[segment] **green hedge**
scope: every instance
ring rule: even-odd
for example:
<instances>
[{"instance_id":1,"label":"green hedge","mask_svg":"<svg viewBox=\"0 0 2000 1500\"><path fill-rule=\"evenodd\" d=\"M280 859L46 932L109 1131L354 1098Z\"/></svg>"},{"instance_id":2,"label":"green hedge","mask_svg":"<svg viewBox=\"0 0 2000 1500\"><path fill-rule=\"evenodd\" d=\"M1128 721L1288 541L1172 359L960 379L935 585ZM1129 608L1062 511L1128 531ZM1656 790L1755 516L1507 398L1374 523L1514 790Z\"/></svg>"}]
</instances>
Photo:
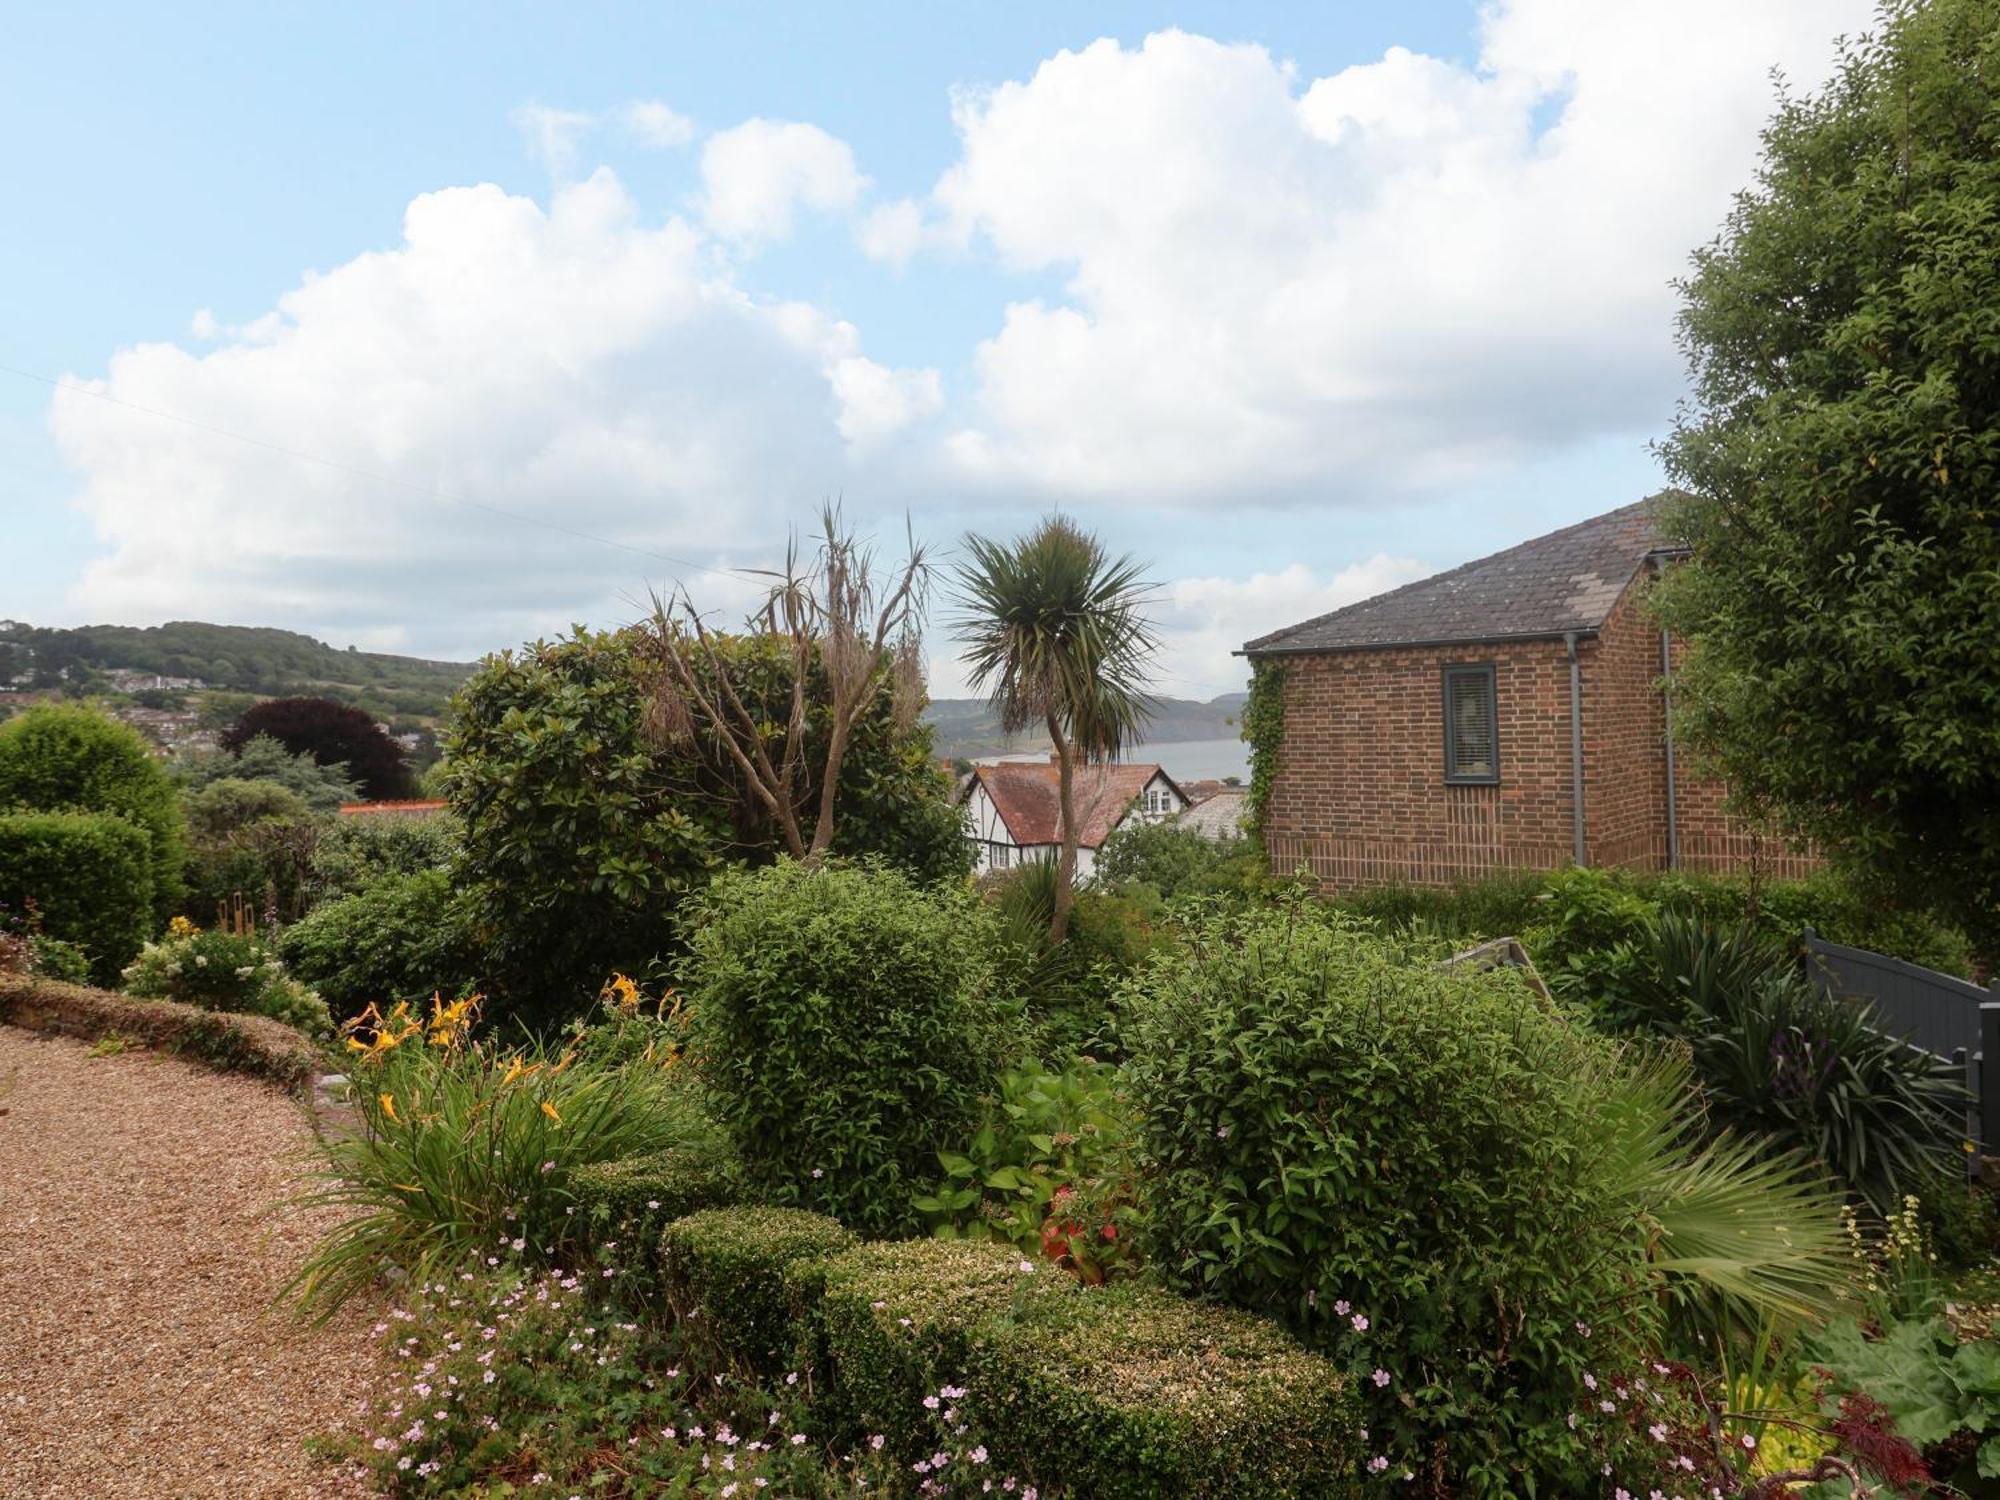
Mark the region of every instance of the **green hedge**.
<instances>
[{"instance_id":1,"label":"green hedge","mask_svg":"<svg viewBox=\"0 0 2000 1500\"><path fill-rule=\"evenodd\" d=\"M339 1015L353 1015L372 1002L384 1007L399 999L457 998L473 989L482 964L464 903L456 898L447 871L384 875L354 894L322 903L283 932L279 949L296 976L319 991Z\"/></svg>"},{"instance_id":2,"label":"green hedge","mask_svg":"<svg viewBox=\"0 0 2000 1500\"><path fill-rule=\"evenodd\" d=\"M264 1017L212 1012L170 1001L138 999L101 990L25 976L0 974L0 1021L27 1029L93 1040L111 1035L190 1058L220 1070L246 1073L298 1092L307 1087L317 1071L328 1065L325 1055L297 1030Z\"/></svg>"},{"instance_id":3,"label":"green hedge","mask_svg":"<svg viewBox=\"0 0 2000 1500\"><path fill-rule=\"evenodd\" d=\"M769 1374L788 1363L798 1341L785 1272L796 1264L832 1256L856 1243L853 1234L831 1218L800 1210L757 1206L705 1210L670 1223L660 1238L660 1271L667 1302L688 1333L690 1345L704 1349L713 1362Z\"/></svg>"},{"instance_id":4,"label":"green hedge","mask_svg":"<svg viewBox=\"0 0 2000 1500\"><path fill-rule=\"evenodd\" d=\"M92 978L112 985L151 933L155 898L150 841L143 830L115 814L78 812L25 812L0 815L0 903L19 911L31 900L39 913L41 930L52 937L81 945L89 954Z\"/></svg>"},{"instance_id":5,"label":"green hedge","mask_svg":"<svg viewBox=\"0 0 2000 1500\"><path fill-rule=\"evenodd\" d=\"M669 1223L700 1211L734 1206L743 1199L741 1169L732 1157L706 1146L675 1146L643 1156L588 1165L571 1174L569 1186L581 1225L579 1234L593 1244L624 1243L646 1258L641 1270L656 1274L662 1232Z\"/></svg>"},{"instance_id":6,"label":"green hedge","mask_svg":"<svg viewBox=\"0 0 2000 1500\"><path fill-rule=\"evenodd\" d=\"M817 1402L831 1431L861 1440L880 1435L897 1455L920 1459L938 1447L939 1418L926 1399L954 1405L976 1439L990 1446L992 1470L1063 1492L1107 1498L1342 1495L1352 1491L1360 1413L1345 1377L1267 1320L1133 1284L1084 1291L1062 1272L990 1243L933 1240L867 1244L787 1273L792 1302L805 1309Z\"/></svg>"},{"instance_id":7,"label":"green hedge","mask_svg":"<svg viewBox=\"0 0 2000 1500\"><path fill-rule=\"evenodd\" d=\"M1077 1295L1075 1280L1046 1263L1023 1260L1018 1249L982 1241L913 1240L866 1244L817 1264L795 1268L787 1275L792 1303L805 1310L807 1343L817 1394L833 1428L857 1437L883 1435L899 1454L916 1455L930 1450L933 1424L921 1401L962 1376L970 1362L973 1330L997 1315L1008 1315L1031 1300Z\"/></svg>"},{"instance_id":8,"label":"green hedge","mask_svg":"<svg viewBox=\"0 0 2000 1500\"><path fill-rule=\"evenodd\" d=\"M987 1325L973 1337L965 1408L1009 1470L1038 1485L1111 1500L1150 1500L1154 1497L1331 1496L1354 1491L1362 1417L1348 1379L1326 1360L1305 1350L1274 1323L1248 1314L1188 1300L1155 1287L1124 1283L1065 1298L1032 1298L1016 1318Z\"/></svg>"}]
</instances>

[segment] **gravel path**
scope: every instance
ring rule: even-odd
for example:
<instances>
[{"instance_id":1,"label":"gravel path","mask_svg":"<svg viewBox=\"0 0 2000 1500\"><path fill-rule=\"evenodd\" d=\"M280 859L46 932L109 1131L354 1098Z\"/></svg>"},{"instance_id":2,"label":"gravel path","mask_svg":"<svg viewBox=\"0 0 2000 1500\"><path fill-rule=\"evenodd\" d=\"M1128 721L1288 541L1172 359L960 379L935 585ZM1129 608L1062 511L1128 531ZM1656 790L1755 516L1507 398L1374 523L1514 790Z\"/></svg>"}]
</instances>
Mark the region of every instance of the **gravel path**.
<instances>
[{"instance_id":1,"label":"gravel path","mask_svg":"<svg viewBox=\"0 0 2000 1500\"><path fill-rule=\"evenodd\" d=\"M268 1309L272 1296L299 1264L321 1221L298 1209L277 1210L311 1134L296 1104L270 1086L144 1051L93 1059L85 1044L0 1025L0 1341L0 1497L340 1497L365 1493L302 1449L307 1436L353 1429L376 1364L367 1311L354 1306L320 1330Z\"/></svg>"}]
</instances>

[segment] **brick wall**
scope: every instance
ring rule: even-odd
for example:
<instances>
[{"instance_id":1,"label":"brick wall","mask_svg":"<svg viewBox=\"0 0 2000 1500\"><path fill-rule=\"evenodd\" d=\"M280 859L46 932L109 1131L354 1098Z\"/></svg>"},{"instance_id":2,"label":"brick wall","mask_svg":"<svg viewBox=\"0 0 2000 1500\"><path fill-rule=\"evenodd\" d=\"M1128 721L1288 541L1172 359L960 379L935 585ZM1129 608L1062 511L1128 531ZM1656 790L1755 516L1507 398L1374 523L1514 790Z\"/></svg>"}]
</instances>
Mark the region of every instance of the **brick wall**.
<instances>
[{"instance_id":1,"label":"brick wall","mask_svg":"<svg viewBox=\"0 0 2000 1500\"><path fill-rule=\"evenodd\" d=\"M1408 648L1285 658L1285 734L1266 818L1267 845L1273 869L1288 872L1304 863L1324 883L1340 887L1392 879L1444 884L1506 868L1557 869L1571 860L1567 662L1559 642L1498 645L1462 649ZM1447 786L1443 778L1442 666L1448 663L1492 662L1496 669L1500 785Z\"/></svg>"},{"instance_id":2,"label":"brick wall","mask_svg":"<svg viewBox=\"0 0 2000 1500\"><path fill-rule=\"evenodd\" d=\"M1662 671L1659 630L1642 613L1643 582L1628 589L1605 622L1597 639L1583 644L1585 784L1589 860L1592 865L1649 870L1662 869L1667 865L1665 724L1664 701L1656 686Z\"/></svg>"},{"instance_id":3,"label":"brick wall","mask_svg":"<svg viewBox=\"0 0 2000 1500\"><path fill-rule=\"evenodd\" d=\"M1568 655L1560 640L1447 648L1410 647L1282 658L1286 705L1285 734L1266 818L1267 849L1273 870L1288 873L1304 864L1321 883L1341 887L1395 880L1444 885L1509 869L1559 869L1572 862L1571 741ZM1643 613L1643 581L1618 601L1598 637L1580 640L1585 760L1586 851L1592 865L1654 870L1667 868L1665 706L1657 687L1662 668L1659 630ZM1816 863L1725 814L1722 787L1694 777L1681 756L1675 774L1681 866L1722 872L1756 866L1769 876L1809 873ZM1491 787L1444 784L1442 670L1446 664L1487 662L1495 665L1501 782Z\"/></svg>"}]
</instances>

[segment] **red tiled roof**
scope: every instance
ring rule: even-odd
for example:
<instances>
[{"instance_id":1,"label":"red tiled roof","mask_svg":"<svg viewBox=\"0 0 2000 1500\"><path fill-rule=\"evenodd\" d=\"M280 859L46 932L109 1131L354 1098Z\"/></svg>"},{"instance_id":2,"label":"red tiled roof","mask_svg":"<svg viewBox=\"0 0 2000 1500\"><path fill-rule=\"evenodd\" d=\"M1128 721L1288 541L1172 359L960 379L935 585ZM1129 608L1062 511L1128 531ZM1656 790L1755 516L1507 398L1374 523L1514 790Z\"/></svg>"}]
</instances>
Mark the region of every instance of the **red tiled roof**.
<instances>
[{"instance_id":1,"label":"red tiled roof","mask_svg":"<svg viewBox=\"0 0 2000 1500\"><path fill-rule=\"evenodd\" d=\"M975 767L976 784L983 786L1017 846L1058 843L1060 839L1058 766L1045 762L1003 762ZM1079 846L1094 849L1100 846L1123 814L1162 768L1154 763L1079 766L1075 774L1072 794L1080 831Z\"/></svg>"},{"instance_id":2,"label":"red tiled roof","mask_svg":"<svg viewBox=\"0 0 2000 1500\"><path fill-rule=\"evenodd\" d=\"M404 815L427 816L444 811L448 804L443 800L389 800L341 804L339 810L340 816Z\"/></svg>"}]
</instances>

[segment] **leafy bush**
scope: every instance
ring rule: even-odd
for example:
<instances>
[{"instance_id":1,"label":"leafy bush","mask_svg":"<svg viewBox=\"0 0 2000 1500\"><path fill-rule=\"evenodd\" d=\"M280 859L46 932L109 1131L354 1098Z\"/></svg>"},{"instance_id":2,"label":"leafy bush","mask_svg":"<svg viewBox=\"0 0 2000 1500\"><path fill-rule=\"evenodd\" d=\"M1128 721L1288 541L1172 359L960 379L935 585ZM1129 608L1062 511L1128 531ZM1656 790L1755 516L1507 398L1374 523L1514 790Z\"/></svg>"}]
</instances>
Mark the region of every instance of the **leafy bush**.
<instances>
[{"instance_id":1,"label":"leafy bush","mask_svg":"<svg viewBox=\"0 0 2000 1500\"><path fill-rule=\"evenodd\" d=\"M1054 943L1049 936L1058 878L1055 860L1034 860L986 884L998 928L993 946L997 986L1025 1008L1035 1051L1060 1058L1082 1053L1113 1059L1122 1051L1114 999L1118 987L1147 953L1173 940L1158 893L1142 885L1117 894L1089 884L1076 891L1065 940Z\"/></svg>"},{"instance_id":2,"label":"leafy bush","mask_svg":"<svg viewBox=\"0 0 2000 1500\"><path fill-rule=\"evenodd\" d=\"M320 767L342 767L370 800L410 797L415 787L400 747L368 712L317 696L266 699L250 707L220 736L223 749L238 752L255 737L266 736L279 742L289 753L309 755Z\"/></svg>"},{"instance_id":3,"label":"leafy bush","mask_svg":"<svg viewBox=\"0 0 2000 1500\"><path fill-rule=\"evenodd\" d=\"M258 937L219 930L200 930L178 919L174 928L158 942L148 944L122 974L126 993L143 998L165 999L217 1012L262 1015L317 1037L330 1037L334 1028L326 1003L314 991L288 975L275 950Z\"/></svg>"},{"instance_id":4,"label":"leafy bush","mask_svg":"<svg viewBox=\"0 0 2000 1500\"><path fill-rule=\"evenodd\" d=\"M349 1024L347 1041L359 1129L320 1137L322 1187L306 1201L348 1209L351 1215L324 1238L289 1290L307 1305L330 1311L391 1267L409 1270L422 1281L504 1242L537 1260L565 1242L575 1201L572 1175L585 1166L645 1155L703 1135L706 1124L677 1064L654 1063L601 1066L570 1052L558 1056L537 1047L514 1053L468 1039L477 1003L469 999L433 1007L427 1019L403 1005Z\"/></svg>"},{"instance_id":5,"label":"leafy bush","mask_svg":"<svg viewBox=\"0 0 2000 1500\"><path fill-rule=\"evenodd\" d=\"M191 831L198 837L219 838L250 824L268 821L298 821L307 818L311 811L303 796L276 781L223 777L209 782L185 800Z\"/></svg>"},{"instance_id":6,"label":"leafy bush","mask_svg":"<svg viewBox=\"0 0 2000 1500\"><path fill-rule=\"evenodd\" d=\"M425 816L380 816L339 818L323 827L312 849L307 885L308 900L313 904L355 895L389 875L411 875L453 868L461 851L461 829L457 819L445 813Z\"/></svg>"},{"instance_id":7,"label":"leafy bush","mask_svg":"<svg viewBox=\"0 0 2000 1500\"><path fill-rule=\"evenodd\" d=\"M182 911L200 921L217 921L217 913L242 901L269 921L288 921L304 914L311 856L321 830L317 820L272 818L253 821L220 834L198 836L189 841Z\"/></svg>"},{"instance_id":8,"label":"leafy bush","mask_svg":"<svg viewBox=\"0 0 2000 1500\"><path fill-rule=\"evenodd\" d=\"M1210 839L1195 828L1169 822L1146 823L1130 820L1109 835L1096 853L1094 880L1116 888L1143 883L1168 900L1183 896L1241 897L1261 883L1262 857L1248 838Z\"/></svg>"},{"instance_id":9,"label":"leafy bush","mask_svg":"<svg viewBox=\"0 0 2000 1500\"><path fill-rule=\"evenodd\" d=\"M1129 988L1129 1081L1136 1106L1155 1266L1185 1287L1281 1319L1312 1346L1337 1351L1354 1373L1384 1372L1363 1389L1372 1441L1420 1471L1449 1473L1470 1492L1519 1491L1525 1483L1576 1482L1587 1453L1567 1424L1593 1351L1579 1324L1614 1344L1644 1333L1645 1308L1633 1296L1644 1269L1644 1242L1624 1193L1600 1163L1601 1109L1577 1081L1612 1072L1612 1046L1541 1006L1512 975L1420 968L1336 915L1293 906L1206 923L1185 953L1158 956Z\"/></svg>"},{"instance_id":10,"label":"leafy bush","mask_svg":"<svg viewBox=\"0 0 2000 1500\"><path fill-rule=\"evenodd\" d=\"M1667 916L1647 925L1644 941L1629 946L1638 970L1614 988L1606 1009L1614 1023L1684 1040L1716 1123L1738 1127L1776 1154L1796 1149L1887 1215L1925 1176L1955 1167L1965 1097L1954 1068L1875 1026L1865 1004L1820 993L1783 949L1752 928L1721 929L1694 918Z\"/></svg>"},{"instance_id":11,"label":"leafy bush","mask_svg":"<svg viewBox=\"0 0 2000 1500\"><path fill-rule=\"evenodd\" d=\"M673 955L680 903L725 865L767 863L783 845L769 817L728 756L705 734L665 737L648 720L647 668L637 635L583 633L490 658L461 693L446 746L450 798L465 827L465 885L476 900L506 1010L538 1025L564 1020L583 1007L608 968L644 977ZM927 881L961 876L969 869L969 848L945 778L931 759L928 729L899 724L885 700L858 722L843 765L837 852L876 854ZM786 723L792 683L790 659L770 637L721 638L716 645L758 686L771 723ZM819 766L819 737L826 733L824 695L813 692L805 764Z\"/></svg>"},{"instance_id":12,"label":"leafy bush","mask_svg":"<svg viewBox=\"0 0 2000 1500\"><path fill-rule=\"evenodd\" d=\"M938 1237L985 1239L1054 1259L1092 1283L1134 1260L1134 1197L1131 1113L1117 1091L1117 1070L1109 1065L1080 1059L1058 1074L1035 1062L1005 1071L985 1116L962 1152L940 1152L944 1174L932 1190L913 1199Z\"/></svg>"},{"instance_id":13,"label":"leafy bush","mask_svg":"<svg viewBox=\"0 0 2000 1500\"><path fill-rule=\"evenodd\" d=\"M856 1243L853 1234L833 1219L800 1210L755 1206L698 1211L667 1225L660 1240L659 1260L668 1306L703 1348L709 1369L731 1368L773 1374L785 1368L798 1343L786 1274L797 1263L828 1258Z\"/></svg>"},{"instance_id":14,"label":"leafy bush","mask_svg":"<svg viewBox=\"0 0 2000 1500\"><path fill-rule=\"evenodd\" d=\"M1475 882L1466 882L1447 887L1423 886L1393 882L1342 891L1331 903L1338 909L1385 931L1418 923L1448 938L1470 942L1522 934L1543 913L1539 901L1546 877L1537 872L1506 872Z\"/></svg>"},{"instance_id":15,"label":"leafy bush","mask_svg":"<svg viewBox=\"0 0 2000 1500\"><path fill-rule=\"evenodd\" d=\"M456 998L472 991L482 962L464 905L455 898L448 874L438 869L413 874L385 876L354 894L323 903L282 933L279 943L285 959L299 977L316 988L341 1015L352 1015L368 1004L424 998L436 993Z\"/></svg>"},{"instance_id":16,"label":"leafy bush","mask_svg":"<svg viewBox=\"0 0 2000 1500\"><path fill-rule=\"evenodd\" d=\"M39 937L77 945L88 955L90 976L102 983L114 983L121 967L138 952L153 927L153 863L146 833L119 815L84 812L0 813L0 902L17 911L33 904Z\"/></svg>"},{"instance_id":17,"label":"leafy bush","mask_svg":"<svg viewBox=\"0 0 2000 1500\"><path fill-rule=\"evenodd\" d=\"M969 1136L1003 1047L1002 1014L985 993L979 904L967 895L927 890L888 868L829 865L813 869L787 860L766 869L719 878L703 904L690 942L691 1046L715 1116L732 1138L753 1184L774 1203L826 1212L867 1233L908 1233L921 1227L911 1193L932 1178L937 1154Z\"/></svg>"},{"instance_id":18,"label":"leafy bush","mask_svg":"<svg viewBox=\"0 0 2000 1500\"><path fill-rule=\"evenodd\" d=\"M120 815L145 835L153 925L164 925L181 892L183 821L173 784L136 730L96 712L76 707L40 706L0 724L0 809L97 812Z\"/></svg>"},{"instance_id":19,"label":"leafy bush","mask_svg":"<svg viewBox=\"0 0 2000 1500\"><path fill-rule=\"evenodd\" d=\"M1832 1378L1826 1401L1829 1418L1841 1410L1840 1398L1859 1396L1882 1403L1898 1437L1940 1462L1933 1477L1973 1495L1987 1492L1985 1481L2000 1473L2000 1342L1961 1342L1941 1317L1893 1323L1873 1339L1851 1319L1837 1322L1811 1338L1810 1355Z\"/></svg>"},{"instance_id":20,"label":"leafy bush","mask_svg":"<svg viewBox=\"0 0 2000 1500\"><path fill-rule=\"evenodd\" d=\"M270 735L254 735L233 751L195 751L176 757L172 773L187 796L196 797L217 780L248 780L276 784L300 797L314 813L334 813L343 802L357 800L361 788L339 765L322 766L308 754L295 754Z\"/></svg>"}]
</instances>

